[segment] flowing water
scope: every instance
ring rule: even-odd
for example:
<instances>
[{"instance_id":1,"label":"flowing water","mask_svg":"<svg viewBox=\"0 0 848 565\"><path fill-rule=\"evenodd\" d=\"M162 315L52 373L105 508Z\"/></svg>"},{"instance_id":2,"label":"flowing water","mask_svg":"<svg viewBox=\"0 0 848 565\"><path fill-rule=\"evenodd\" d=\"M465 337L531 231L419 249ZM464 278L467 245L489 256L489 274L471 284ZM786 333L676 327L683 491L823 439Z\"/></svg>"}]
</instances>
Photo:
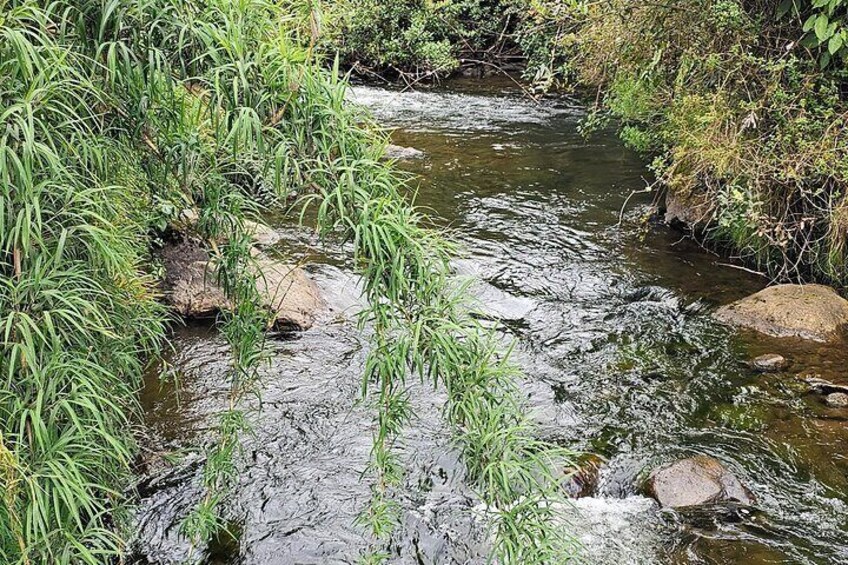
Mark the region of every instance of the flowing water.
<instances>
[{"instance_id":1,"label":"flowing water","mask_svg":"<svg viewBox=\"0 0 848 565\"><path fill-rule=\"evenodd\" d=\"M644 163L623 147L611 131L584 140L577 131L583 110L563 99L536 104L499 85L471 83L433 92L402 93L357 86L352 97L393 130L393 142L425 150L427 158L402 165L421 176L417 200L465 246L456 270L480 280L473 287L483 307L502 320L504 340L516 340L516 360L526 373L523 389L544 437L583 452L601 468L590 494L562 512L587 564L791 564L848 563L848 412L828 408L802 385L799 377L813 373L835 381L848 381L848 348L768 339L729 330L711 321L713 308L761 289L768 281L728 265L668 228L645 222L651 195L627 196L646 187ZM297 336L270 340L272 364L264 370L252 437L246 438L243 474L228 511L238 543L222 542L200 552L209 563L273 564L351 563L370 546L354 519L368 499L368 479L362 477L371 442L373 412L358 400L367 341L354 327L359 293L343 250L320 246L307 230L281 225L285 239L277 251L305 263L330 305L313 328ZM190 326L177 331L171 363L178 382L149 380L143 396L150 436L151 477L141 483L136 551L138 563L178 563L192 551L179 534L180 519L197 500L200 461L190 448L206 441L216 411L225 406L227 353L223 340L209 327ZM424 385L414 388L416 419L404 435L403 454L408 470L402 497L402 525L389 547L395 563L485 563L487 548L485 530L440 416L441 394ZM641 493L644 479L656 467L696 453L717 457L757 496L757 507L747 511L682 513L663 511ZM746 360L763 352L781 352L792 364L781 375L758 375L747 368Z\"/></svg>"}]
</instances>

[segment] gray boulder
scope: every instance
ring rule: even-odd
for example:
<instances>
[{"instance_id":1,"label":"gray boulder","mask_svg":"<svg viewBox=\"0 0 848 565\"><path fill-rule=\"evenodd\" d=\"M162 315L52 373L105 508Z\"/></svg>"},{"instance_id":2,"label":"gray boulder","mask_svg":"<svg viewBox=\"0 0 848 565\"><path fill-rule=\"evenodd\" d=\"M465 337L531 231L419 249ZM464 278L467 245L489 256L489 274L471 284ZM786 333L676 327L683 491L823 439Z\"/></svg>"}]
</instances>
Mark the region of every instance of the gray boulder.
<instances>
[{"instance_id":1,"label":"gray boulder","mask_svg":"<svg viewBox=\"0 0 848 565\"><path fill-rule=\"evenodd\" d=\"M647 481L646 490L649 495L658 501L662 507L675 509L719 503L735 502L750 505L755 504L755 498L733 474L729 471L716 459L708 456L700 455L684 459L654 471Z\"/></svg>"}]
</instances>

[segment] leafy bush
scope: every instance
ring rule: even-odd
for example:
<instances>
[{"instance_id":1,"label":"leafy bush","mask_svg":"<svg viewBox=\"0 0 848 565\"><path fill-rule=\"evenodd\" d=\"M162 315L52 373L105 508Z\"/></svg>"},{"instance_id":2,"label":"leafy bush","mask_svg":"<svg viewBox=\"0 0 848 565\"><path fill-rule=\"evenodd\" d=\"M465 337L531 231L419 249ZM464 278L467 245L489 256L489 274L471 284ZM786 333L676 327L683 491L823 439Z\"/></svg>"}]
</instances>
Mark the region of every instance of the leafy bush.
<instances>
[{"instance_id":1,"label":"leafy bush","mask_svg":"<svg viewBox=\"0 0 848 565\"><path fill-rule=\"evenodd\" d=\"M845 213L848 183L848 140L844 125L848 110L845 98L846 82L844 27L848 13L842 0L788 1L780 5L758 0L684 0L672 3L636 3L623 0L606 0L572 6L550 23L566 41L559 41L550 57L569 60L562 70L572 79L601 90L603 106L621 121L623 138L633 147L656 155L656 175L672 194L705 194L713 209L714 221L706 232L780 279L812 278L847 285ZM552 1L553 6L568 7L569 2Z\"/></svg>"},{"instance_id":2,"label":"leafy bush","mask_svg":"<svg viewBox=\"0 0 848 565\"><path fill-rule=\"evenodd\" d=\"M502 35L509 25L511 0L332 0L326 4L323 20L326 26L324 49L330 52L339 52L346 63L363 65L379 71L390 70L420 74L447 74L459 67L459 57L485 58L483 51L496 47L505 39Z\"/></svg>"}]
</instances>

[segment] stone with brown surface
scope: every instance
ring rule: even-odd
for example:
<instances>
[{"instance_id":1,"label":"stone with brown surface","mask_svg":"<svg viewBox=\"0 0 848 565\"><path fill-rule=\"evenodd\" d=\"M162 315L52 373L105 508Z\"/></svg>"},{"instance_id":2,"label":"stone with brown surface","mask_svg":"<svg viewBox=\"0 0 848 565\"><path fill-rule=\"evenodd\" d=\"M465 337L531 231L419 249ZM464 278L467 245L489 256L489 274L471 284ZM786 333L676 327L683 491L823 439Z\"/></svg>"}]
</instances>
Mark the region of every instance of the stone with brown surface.
<instances>
[{"instance_id":1,"label":"stone with brown surface","mask_svg":"<svg viewBox=\"0 0 848 565\"><path fill-rule=\"evenodd\" d=\"M199 241L188 238L184 240L166 245L160 255L165 269L164 296L169 305L180 315L187 318L206 318L215 316L227 303L223 290L217 285L214 273L208 268L209 257Z\"/></svg>"},{"instance_id":2,"label":"stone with brown surface","mask_svg":"<svg viewBox=\"0 0 848 565\"><path fill-rule=\"evenodd\" d=\"M278 329L291 329L298 330L307 329L313 325L316 312L323 307L323 301L317 286L300 267L286 264L267 258L259 258L257 266L261 272L257 276L257 289L271 311L275 312L275 319L274 326Z\"/></svg>"},{"instance_id":3,"label":"stone with brown surface","mask_svg":"<svg viewBox=\"0 0 848 565\"><path fill-rule=\"evenodd\" d=\"M729 325L751 329L775 337L795 337L819 341L828 341L837 339L841 330L848 322L848 301L840 297L832 288L821 285L786 285L773 286L718 310L715 315L718 320Z\"/></svg>"},{"instance_id":4,"label":"stone with brown surface","mask_svg":"<svg viewBox=\"0 0 848 565\"><path fill-rule=\"evenodd\" d=\"M161 254L166 273L164 283L166 301L182 316L188 318L208 318L227 308L229 303L222 289L218 286L215 273L209 261L209 257L198 240L185 239L180 242L166 245ZM271 325L277 329L294 330L305 330L313 325L317 312L324 306L319 289L301 268L261 256L256 257L256 284L264 305L273 313Z\"/></svg>"},{"instance_id":5,"label":"stone with brown surface","mask_svg":"<svg viewBox=\"0 0 848 565\"><path fill-rule=\"evenodd\" d=\"M753 495L742 485L740 481L717 460L708 456L699 455L675 462L652 473L647 482L646 487L648 494L657 500L662 507L671 508L683 508L717 503L736 502L748 505L756 503Z\"/></svg>"}]
</instances>

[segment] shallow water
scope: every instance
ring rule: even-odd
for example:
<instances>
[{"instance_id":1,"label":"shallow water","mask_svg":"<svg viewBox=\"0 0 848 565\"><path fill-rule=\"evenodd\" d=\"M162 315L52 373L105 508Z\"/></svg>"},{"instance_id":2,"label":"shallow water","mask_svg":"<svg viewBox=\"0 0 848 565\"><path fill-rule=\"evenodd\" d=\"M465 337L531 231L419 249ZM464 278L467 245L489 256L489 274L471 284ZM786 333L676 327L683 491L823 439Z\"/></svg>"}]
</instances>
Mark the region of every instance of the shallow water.
<instances>
[{"instance_id":1,"label":"shallow water","mask_svg":"<svg viewBox=\"0 0 848 565\"><path fill-rule=\"evenodd\" d=\"M645 165L606 131L586 141L576 131L583 111L566 99L532 103L507 87L456 83L443 91L402 93L358 86L352 95L393 131L393 142L425 150L428 158L402 165L421 176L417 202L453 233L466 250L456 269L481 279L474 287L483 305L504 320L504 338L517 340L516 359L528 375L523 390L545 437L603 458L594 494L563 511L588 563L695 564L848 563L847 413L828 408L801 385L799 376L815 373L832 380L848 382L846 345L821 346L735 333L714 323L709 314L716 307L762 288L766 280L726 265L728 260L706 253L677 232L644 222L651 195L636 195L621 212L629 193L645 188ZM263 373L255 437L245 439L244 472L228 514L241 539L237 547L213 547L203 558L212 563L352 563L369 544L353 520L368 498L367 480L360 479L371 446L372 412L357 401L367 340L355 329L358 290L341 250L322 248L306 231L280 225L286 237L278 251L308 262L330 305L314 328L292 339L271 340L272 363ZM226 347L209 328L194 326L178 330L172 363L179 377L179 392L151 377L143 398L155 454L174 453L175 465L141 486L136 552L138 562L177 563L188 555L189 547L179 534L179 520L197 499L198 461L180 452L205 441L215 411L225 405ZM404 439L404 455L409 471L402 496L403 524L389 548L398 563L485 563L485 526L474 518L476 501L466 484L440 417L441 395L422 385L414 394L417 418ZM736 474L758 499L757 510L732 516L665 513L640 494L642 480L657 466L695 453L714 455ZM792 361L786 374L767 376L751 373L744 361L763 352L780 352Z\"/></svg>"}]
</instances>

